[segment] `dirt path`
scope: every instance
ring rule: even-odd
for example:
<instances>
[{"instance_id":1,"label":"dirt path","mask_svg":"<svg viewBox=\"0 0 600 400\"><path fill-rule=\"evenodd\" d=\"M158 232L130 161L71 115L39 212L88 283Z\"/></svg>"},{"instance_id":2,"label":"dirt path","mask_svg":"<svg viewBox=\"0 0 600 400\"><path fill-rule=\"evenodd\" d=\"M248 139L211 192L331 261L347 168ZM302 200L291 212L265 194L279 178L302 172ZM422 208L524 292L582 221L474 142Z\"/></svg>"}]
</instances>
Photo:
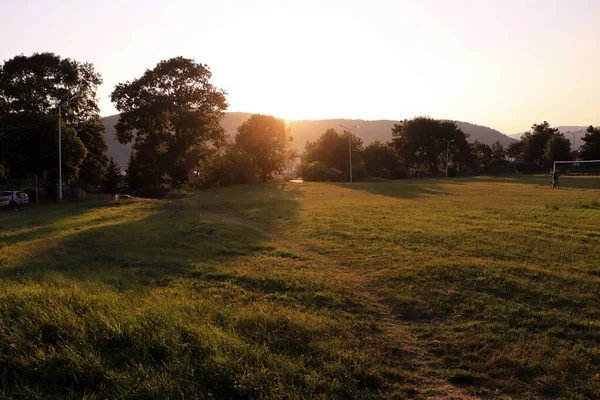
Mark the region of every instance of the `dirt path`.
<instances>
[{"instance_id":1,"label":"dirt path","mask_svg":"<svg viewBox=\"0 0 600 400\"><path fill-rule=\"evenodd\" d=\"M247 229L271 241L281 247L304 256L312 262L327 266L343 275L344 279L355 288L362 295L365 302L375 310L379 322L385 335L390 341L410 355L413 370L425 379L424 387L418 389L428 400L475 400L480 398L468 393L444 380L433 377L431 366L435 362L411 331L410 323L398 320L388 305L386 305L380 297L367 287L365 279L336 260L322 255L296 241L287 240L279 235L272 234L242 217L226 212L214 212L206 210L199 210L195 204L190 203L198 213L198 218L217 221Z\"/></svg>"}]
</instances>

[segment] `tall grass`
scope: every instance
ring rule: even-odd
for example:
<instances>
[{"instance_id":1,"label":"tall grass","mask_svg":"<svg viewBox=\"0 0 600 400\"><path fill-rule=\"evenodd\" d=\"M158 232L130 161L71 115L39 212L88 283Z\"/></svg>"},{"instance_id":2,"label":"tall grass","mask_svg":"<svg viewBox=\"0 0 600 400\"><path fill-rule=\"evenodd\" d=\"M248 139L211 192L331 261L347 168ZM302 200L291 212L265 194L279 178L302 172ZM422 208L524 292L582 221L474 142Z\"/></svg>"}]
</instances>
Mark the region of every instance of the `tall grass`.
<instances>
[{"instance_id":1,"label":"tall grass","mask_svg":"<svg viewBox=\"0 0 600 400\"><path fill-rule=\"evenodd\" d=\"M512 179L467 179L343 184L258 185L209 190L183 199L29 207L0 212L0 379L3 398L425 398L430 397L595 398L599 396L600 262L596 179L572 178L569 186L552 192L543 177Z\"/></svg>"}]
</instances>

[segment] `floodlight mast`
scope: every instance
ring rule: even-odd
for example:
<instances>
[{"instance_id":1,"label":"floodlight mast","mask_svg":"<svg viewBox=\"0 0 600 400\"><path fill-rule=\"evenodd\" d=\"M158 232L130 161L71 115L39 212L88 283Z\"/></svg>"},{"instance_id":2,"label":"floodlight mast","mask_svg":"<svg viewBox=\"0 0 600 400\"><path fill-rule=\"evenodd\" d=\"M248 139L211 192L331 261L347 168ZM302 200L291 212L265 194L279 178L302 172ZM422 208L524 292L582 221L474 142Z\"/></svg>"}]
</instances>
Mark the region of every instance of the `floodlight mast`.
<instances>
[{"instance_id":1,"label":"floodlight mast","mask_svg":"<svg viewBox=\"0 0 600 400\"><path fill-rule=\"evenodd\" d=\"M360 127L358 125L351 128L341 125L339 126L347 130L349 134L349 179L351 184L353 182L352 175L352 164L351 141L352 133L350 132L354 129L356 129Z\"/></svg>"}]
</instances>

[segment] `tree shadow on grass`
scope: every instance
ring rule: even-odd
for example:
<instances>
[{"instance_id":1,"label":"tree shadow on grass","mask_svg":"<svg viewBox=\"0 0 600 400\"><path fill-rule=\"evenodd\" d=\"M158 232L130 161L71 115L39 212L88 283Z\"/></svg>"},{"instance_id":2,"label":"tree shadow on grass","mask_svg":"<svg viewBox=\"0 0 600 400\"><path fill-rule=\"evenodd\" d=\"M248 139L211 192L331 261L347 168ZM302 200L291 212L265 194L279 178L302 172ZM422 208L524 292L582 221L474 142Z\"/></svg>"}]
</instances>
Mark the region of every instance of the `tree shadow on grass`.
<instances>
[{"instance_id":1,"label":"tree shadow on grass","mask_svg":"<svg viewBox=\"0 0 600 400\"><path fill-rule=\"evenodd\" d=\"M117 202L87 202L80 203L57 205L31 205L11 210L11 212L0 213L0 231L4 231L4 234L0 234L0 242L11 244L34 240L43 237L59 230L72 229L79 229L88 228L92 225L106 222L107 216L99 216L91 220L85 220L79 219L88 213L108 208L112 209L126 207L127 203ZM13 230L24 230L20 233L12 234ZM113 215L113 219L119 215Z\"/></svg>"},{"instance_id":2,"label":"tree shadow on grass","mask_svg":"<svg viewBox=\"0 0 600 400\"><path fill-rule=\"evenodd\" d=\"M96 225L64 228L58 225L65 216L51 220L47 219L49 225L32 233L23 233L12 239L10 243L30 240L34 236L39 238L41 245L34 246L26 258L8 262L0 271L0 279L22 282L45 282L65 279L107 285L118 291L144 291L159 287L169 287L187 279L186 285L198 280L209 286L232 285L257 296L268 295L286 296L299 302L321 307L339 308L357 311L357 302L340 303L336 298L317 293L308 280L288 281L285 274L277 275L282 265L293 264L295 269L308 267L301 255L283 251L257 232L244 226L204 217L196 208L207 206L214 212L223 207L224 212L232 212L229 205L216 201L211 204L193 198L167 202L150 203L151 211L140 218L122 221L118 219ZM292 218L299 203L272 186L261 195L266 199L264 207L256 210L255 205L260 199L245 199L236 209L242 214L251 210L256 218L269 218L274 214L282 214ZM243 264L255 256L260 257L261 266L235 267L238 263ZM76 208L77 212L107 207L104 203L94 206ZM264 273L270 263L274 269L272 276ZM60 236L52 238L52 229L61 231ZM125 205L121 213L127 213L132 210ZM267 226L275 228L276 221ZM100 214L98 220L104 220Z\"/></svg>"},{"instance_id":3,"label":"tree shadow on grass","mask_svg":"<svg viewBox=\"0 0 600 400\"><path fill-rule=\"evenodd\" d=\"M254 231L243 226L206 218L186 200L150 203L144 213L135 214L135 203L121 211L133 214L101 225L73 228L54 237L48 231L34 243L21 243L24 251L14 252L14 259L0 269L0 282L17 295L13 304L0 311L2 322L26 336L16 346L25 349L32 343L31 357L26 362L14 350L8 363L0 363L3 386L9 394L27 390L74 398L93 393L108 397L144 396L149 397L190 397L194 393L214 393L221 398L256 398L273 381L301 393L307 390L302 380L305 368L325 377L331 375L330 360L338 359L337 328L327 315L366 313L344 288L330 287L325 279L315 279L310 266L300 257L291 256ZM348 366L363 359L351 354L344 357L345 363L336 363L345 386L351 388L370 375L360 371L347 377ZM270 215L269 207L292 214L296 203L290 200L260 209L255 215L261 218ZM252 379L252 387L260 387L252 397L239 383L241 379ZM298 360L299 370L280 371L288 360ZM349 325L347 336L366 335L362 330ZM265 374L265 357L275 365ZM0 347L14 342L0 336ZM277 193L272 193L272 203L282 199ZM37 347L55 352L35 352ZM94 291L87 297L82 289ZM197 371L190 380L189 369ZM122 389L123 382L132 387Z\"/></svg>"},{"instance_id":4,"label":"tree shadow on grass","mask_svg":"<svg viewBox=\"0 0 600 400\"><path fill-rule=\"evenodd\" d=\"M367 192L373 194L404 199L414 199L426 196L439 196L452 194L447 185L457 185L466 183L465 181L451 179L447 180L435 179L411 179L407 180L395 180L375 182L334 183L328 183L341 188Z\"/></svg>"}]
</instances>

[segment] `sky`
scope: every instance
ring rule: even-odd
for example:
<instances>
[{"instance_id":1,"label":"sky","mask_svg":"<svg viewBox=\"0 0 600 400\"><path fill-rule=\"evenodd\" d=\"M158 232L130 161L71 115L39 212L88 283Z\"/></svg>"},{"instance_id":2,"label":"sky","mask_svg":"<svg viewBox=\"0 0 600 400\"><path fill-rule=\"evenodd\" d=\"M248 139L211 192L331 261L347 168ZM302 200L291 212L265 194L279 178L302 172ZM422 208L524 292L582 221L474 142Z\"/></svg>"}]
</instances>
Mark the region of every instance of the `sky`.
<instances>
[{"instance_id":1,"label":"sky","mask_svg":"<svg viewBox=\"0 0 600 400\"><path fill-rule=\"evenodd\" d=\"M228 93L229 110L271 114L284 119L316 119L339 118L400 120L420 115L464 121L492 127L506 134L525 131L533 124L547 120L553 125L600 125L600 0L203 0L0 0L0 61L37 52L54 52L62 57L93 63L104 82L98 93L102 116L118 113L110 101L110 93L118 83L137 78L160 61L182 55L209 66L213 74L212 83Z\"/></svg>"}]
</instances>

